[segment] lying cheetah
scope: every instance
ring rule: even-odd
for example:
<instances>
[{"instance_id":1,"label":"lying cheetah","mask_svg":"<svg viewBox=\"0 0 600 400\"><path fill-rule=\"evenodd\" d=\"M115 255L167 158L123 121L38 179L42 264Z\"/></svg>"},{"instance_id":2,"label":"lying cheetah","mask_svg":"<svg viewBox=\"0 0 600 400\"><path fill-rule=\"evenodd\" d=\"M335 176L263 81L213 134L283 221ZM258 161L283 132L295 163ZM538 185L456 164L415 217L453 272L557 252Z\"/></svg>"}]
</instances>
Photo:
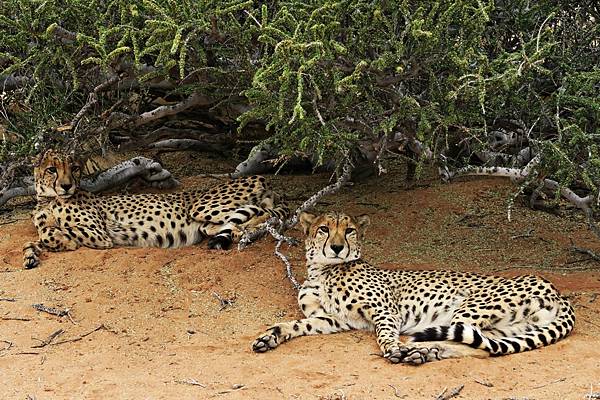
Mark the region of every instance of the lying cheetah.
<instances>
[{"instance_id":1,"label":"lying cheetah","mask_svg":"<svg viewBox=\"0 0 600 400\"><path fill-rule=\"evenodd\" d=\"M410 271L377 269L361 259L361 243L365 229L369 222L368 216L351 217L345 214L331 213L318 216L303 212L299 218L306 234L306 253L308 276L299 293L298 302L306 318L294 321L275 324L253 342L252 349L256 352L265 352L292 338L305 335L326 334L354 329L367 329L376 331L378 344L385 358L393 363L421 364L429 361L468 356L498 356L530 350L553 343L567 336L573 328L575 320L573 308L549 281L537 276L522 276L507 278L465 272L443 271ZM399 335L410 335L413 341L401 342Z\"/></svg>"},{"instance_id":2,"label":"lying cheetah","mask_svg":"<svg viewBox=\"0 0 600 400\"><path fill-rule=\"evenodd\" d=\"M81 166L73 157L50 150L42 155L34 170L35 188L38 202L33 212L33 221L39 236L39 241L24 244L24 267L28 269L39 265L39 255L43 250L56 251L73 250L83 246L96 249L106 249L115 246L160 247L176 247L194 244L209 236L208 248L227 249L234 239L238 239L244 230L254 228L272 216L285 217L289 211L284 203L275 205L276 196L269 188L264 177L256 176L241 178L217 186L208 191L203 190L164 194L117 195L100 197L79 189Z\"/></svg>"}]
</instances>

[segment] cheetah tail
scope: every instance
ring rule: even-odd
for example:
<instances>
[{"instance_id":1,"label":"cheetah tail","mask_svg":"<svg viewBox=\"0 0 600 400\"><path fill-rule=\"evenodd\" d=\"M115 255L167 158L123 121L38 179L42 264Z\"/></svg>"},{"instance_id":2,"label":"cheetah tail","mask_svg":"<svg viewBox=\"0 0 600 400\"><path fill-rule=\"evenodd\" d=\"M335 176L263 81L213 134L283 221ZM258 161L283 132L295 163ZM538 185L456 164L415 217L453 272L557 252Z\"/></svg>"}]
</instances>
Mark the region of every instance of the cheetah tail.
<instances>
[{"instance_id":1,"label":"cheetah tail","mask_svg":"<svg viewBox=\"0 0 600 400\"><path fill-rule=\"evenodd\" d=\"M413 341L417 342L432 341L450 341L462 343L471 347L487 351L493 356L498 356L527 351L555 343L569 335L574 326L575 318L574 311L568 300L561 298L559 311L555 319L547 325L541 326L531 325L528 331L516 335L496 338L487 337L478 327L461 323L452 324L448 326L431 327L412 335Z\"/></svg>"}]
</instances>

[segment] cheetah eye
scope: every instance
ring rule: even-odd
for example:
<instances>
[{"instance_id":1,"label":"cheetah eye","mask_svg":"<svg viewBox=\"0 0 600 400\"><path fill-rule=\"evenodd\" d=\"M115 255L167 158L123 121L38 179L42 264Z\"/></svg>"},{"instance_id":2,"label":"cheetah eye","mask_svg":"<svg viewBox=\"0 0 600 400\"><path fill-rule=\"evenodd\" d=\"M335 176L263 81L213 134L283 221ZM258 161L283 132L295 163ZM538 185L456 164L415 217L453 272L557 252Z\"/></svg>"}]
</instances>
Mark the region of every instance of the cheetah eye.
<instances>
[{"instance_id":1,"label":"cheetah eye","mask_svg":"<svg viewBox=\"0 0 600 400\"><path fill-rule=\"evenodd\" d=\"M71 167L72 171L73 172L75 172L73 173L79 172L80 168L79 166L75 165Z\"/></svg>"},{"instance_id":2,"label":"cheetah eye","mask_svg":"<svg viewBox=\"0 0 600 400\"><path fill-rule=\"evenodd\" d=\"M52 174L56 174L57 172L57 171L56 167L49 167L45 170L48 172Z\"/></svg>"},{"instance_id":3,"label":"cheetah eye","mask_svg":"<svg viewBox=\"0 0 600 400\"><path fill-rule=\"evenodd\" d=\"M349 235L357 231L355 230L357 229L351 228L347 228L345 232L346 235Z\"/></svg>"},{"instance_id":4,"label":"cheetah eye","mask_svg":"<svg viewBox=\"0 0 600 400\"><path fill-rule=\"evenodd\" d=\"M319 231L323 233L327 233L329 232L329 228L326 226L321 226L318 228L318 232Z\"/></svg>"}]
</instances>

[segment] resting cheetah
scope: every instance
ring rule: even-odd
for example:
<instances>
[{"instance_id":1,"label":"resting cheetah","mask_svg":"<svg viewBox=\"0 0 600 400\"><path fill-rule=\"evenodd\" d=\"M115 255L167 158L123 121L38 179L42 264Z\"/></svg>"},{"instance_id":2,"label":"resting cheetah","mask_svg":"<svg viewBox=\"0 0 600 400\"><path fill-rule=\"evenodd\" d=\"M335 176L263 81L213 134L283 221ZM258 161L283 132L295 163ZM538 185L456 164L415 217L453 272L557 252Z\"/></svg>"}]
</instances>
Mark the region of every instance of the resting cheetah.
<instances>
[{"instance_id":1,"label":"resting cheetah","mask_svg":"<svg viewBox=\"0 0 600 400\"><path fill-rule=\"evenodd\" d=\"M332 213L318 216L303 212L299 218L306 234L306 253L308 276L299 293L298 302L306 318L294 321L275 324L253 342L252 349L256 352L265 352L292 338L305 335L326 334L354 329L375 330L378 344L385 358L393 363L421 364L430 361L463 356L498 356L530 350L553 343L567 336L573 328L575 320L573 308L551 283L541 277L527 276L508 278L453 271L396 271L375 268L361 259L361 241L369 219L367 215L354 218L344 214ZM412 335L412 341L400 342L400 335Z\"/></svg>"},{"instance_id":2,"label":"resting cheetah","mask_svg":"<svg viewBox=\"0 0 600 400\"><path fill-rule=\"evenodd\" d=\"M196 243L209 236L208 248L227 249L234 239L238 239L244 229L252 229L272 216L284 217L289 213L285 203L275 204L276 195L270 190L264 177L256 176L241 178L217 186L208 191L204 190L164 194L119 195L100 197L79 189L81 170L79 162L69 155L63 155L51 150L43 154L34 170L35 186L38 204L33 212L33 221L39 236L39 241L24 244L24 268L32 268L39 265L39 255L43 250L56 251L73 250L83 246L96 249L106 249L115 246L160 247L177 247Z\"/></svg>"}]
</instances>

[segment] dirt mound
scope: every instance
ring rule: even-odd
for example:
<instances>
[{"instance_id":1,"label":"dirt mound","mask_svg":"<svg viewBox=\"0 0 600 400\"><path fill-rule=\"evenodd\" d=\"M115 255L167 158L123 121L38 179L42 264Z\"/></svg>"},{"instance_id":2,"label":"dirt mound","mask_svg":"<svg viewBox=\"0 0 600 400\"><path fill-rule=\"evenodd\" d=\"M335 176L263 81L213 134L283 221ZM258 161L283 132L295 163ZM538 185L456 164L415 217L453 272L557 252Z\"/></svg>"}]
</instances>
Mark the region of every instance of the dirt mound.
<instances>
[{"instance_id":1,"label":"dirt mound","mask_svg":"<svg viewBox=\"0 0 600 400\"><path fill-rule=\"evenodd\" d=\"M600 251L600 246L574 212L563 210L563 218L517 206L512 212L512 222L506 219L506 201L513 188L501 180L466 181L443 186L435 184L410 190L399 188L391 176L378 181L344 188L339 194L323 199L318 207L372 215L364 258L390 268L447 268L513 275L524 272L544 274L574 301L578 318L574 334L562 342L540 350L500 358L448 360L417 367L389 364L380 357L373 333L353 332L296 339L267 354L252 354L249 344L270 323L300 317L293 290L286 279L281 261L273 255L273 241L267 238L243 251L208 251L205 244L177 250L121 248L107 251L83 250L45 255L39 269L21 270L21 245L36 235L23 210L5 214L0 239L0 385L3 399L77 399L189 399L434 399L440 392L464 385L459 398L478 399L524 398L539 399L582 399L591 389L600 392L600 273L592 269L599 265L569 251L569 237L580 245ZM305 177L275 177L275 186L289 193L293 203L298 203L325 184L329 176ZM287 249L300 282L305 274L301 248ZM34 310L34 303L70 310L67 316L59 317ZM205 183L192 178L183 180L186 187ZM50 344L44 345L44 339L61 330Z\"/></svg>"}]
</instances>

